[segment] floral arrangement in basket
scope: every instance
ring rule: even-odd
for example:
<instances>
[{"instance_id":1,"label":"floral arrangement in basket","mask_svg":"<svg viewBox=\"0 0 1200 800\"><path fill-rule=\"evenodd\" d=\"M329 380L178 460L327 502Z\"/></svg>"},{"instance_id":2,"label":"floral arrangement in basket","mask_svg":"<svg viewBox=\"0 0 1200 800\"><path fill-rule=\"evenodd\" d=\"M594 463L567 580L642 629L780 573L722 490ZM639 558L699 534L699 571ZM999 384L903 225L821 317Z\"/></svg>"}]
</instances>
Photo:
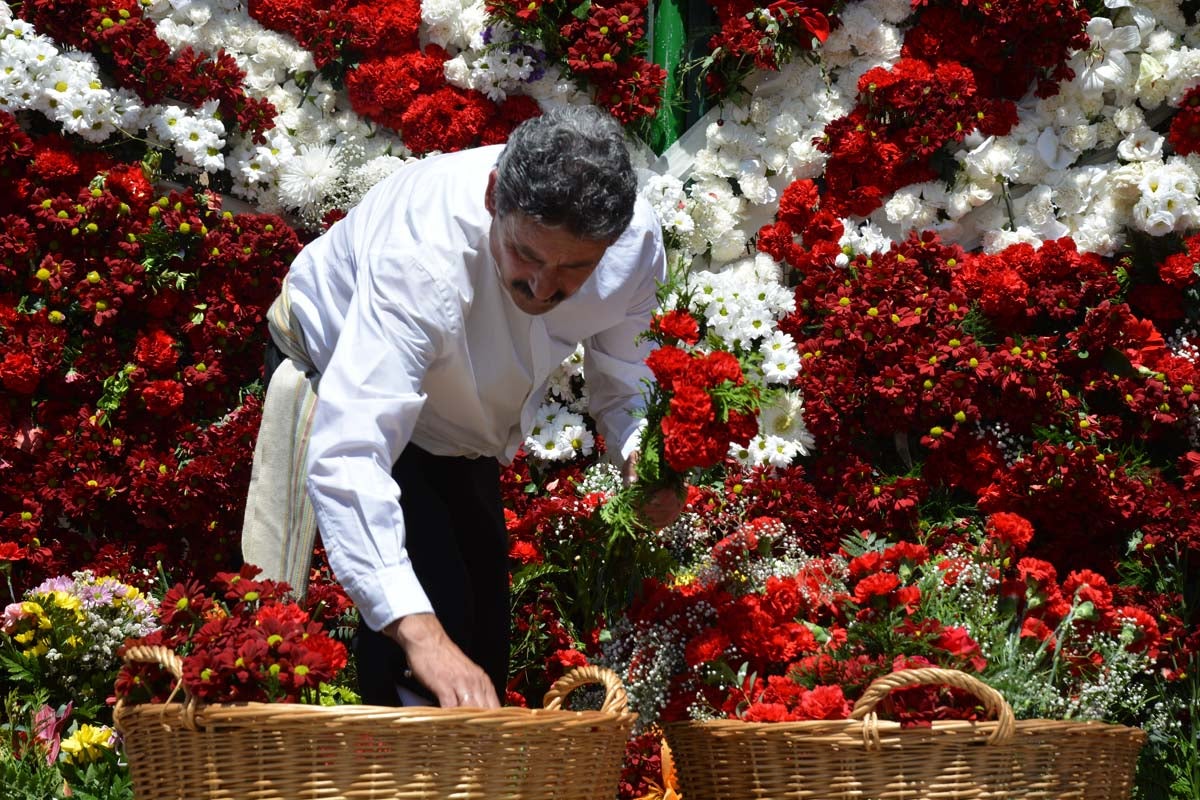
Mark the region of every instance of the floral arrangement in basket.
<instances>
[{"instance_id":1,"label":"floral arrangement in basket","mask_svg":"<svg viewBox=\"0 0 1200 800\"><path fill-rule=\"evenodd\" d=\"M256 579L260 569L247 564L237 573L216 573L209 593L195 581L173 585L159 603L160 628L143 637L126 641L125 648L137 645L165 646L183 658L183 682L198 700L209 703L230 702L318 702L320 685L331 681L347 663L347 647L335 639L299 605L288 600L290 589L285 583ZM166 702L176 694L176 682L159 664L125 663L116 679L115 696L127 703Z\"/></svg>"},{"instance_id":2,"label":"floral arrangement in basket","mask_svg":"<svg viewBox=\"0 0 1200 800\"><path fill-rule=\"evenodd\" d=\"M627 668L640 702L660 708L663 720L724 717L760 722L848 718L852 705L871 681L894 670L935 665L976 674L1008 697L1018 717L1121 719L1133 714L1148 698L1145 677L1158 657L1162 637L1155 619L1143 607L1116 604L1111 583L1091 570L1076 570L1060 579L1052 564L1023 554L1034 528L1018 515L1002 512L981 520L966 518L931 531L923 544L850 540L839 555L808 555L780 520L762 516L740 526L673 584L656 583L631 611L611 650ZM978 719L977 702L967 694L927 687L893 692L880 710L905 724L926 724L937 719Z\"/></svg>"}]
</instances>

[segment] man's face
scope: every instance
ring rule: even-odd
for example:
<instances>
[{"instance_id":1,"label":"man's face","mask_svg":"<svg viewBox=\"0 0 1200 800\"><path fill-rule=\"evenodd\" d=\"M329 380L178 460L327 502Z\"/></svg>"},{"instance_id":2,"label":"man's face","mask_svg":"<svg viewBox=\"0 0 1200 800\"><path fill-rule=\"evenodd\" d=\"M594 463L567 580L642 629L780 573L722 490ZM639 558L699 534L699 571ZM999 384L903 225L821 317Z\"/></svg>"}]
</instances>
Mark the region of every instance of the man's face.
<instances>
[{"instance_id":1,"label":"man's face","mask_svg":"<svg viewBox=\"0 0 1200 800\"><path fill-rule=\"evenodd\" d=\"M546 227L518 211L497 216L492 199L492 184L489 185L487 206L493 217L489 238L491 251L498 266L499 276L519 309L530 315L539 315L547 312L578 291L595 269L607 249L608 243L581 238L561 229Z\"/></svg>"}]
</instances>

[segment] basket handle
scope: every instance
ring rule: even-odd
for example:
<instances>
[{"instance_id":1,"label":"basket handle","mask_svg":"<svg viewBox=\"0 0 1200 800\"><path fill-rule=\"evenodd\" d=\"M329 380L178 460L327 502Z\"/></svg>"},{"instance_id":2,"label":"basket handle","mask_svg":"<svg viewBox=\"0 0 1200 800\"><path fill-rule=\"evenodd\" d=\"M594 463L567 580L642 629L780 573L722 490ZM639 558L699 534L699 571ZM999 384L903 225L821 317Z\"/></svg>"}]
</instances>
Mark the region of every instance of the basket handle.
<instances>
[{"instance_id":1,"label":"basket handle","mask_svg":"<svg viewBox=\"0 0 1200 800\"><path fill-rule=\"evenodd\" d=\"M876 705L892 690L909 686L926 685L947 685L967 691L983 702L986 712L996 717L998 724L995 730L988 738L988 744L1001 744L1011 739L1015 731L1015 723L1013 711L1010 705L998 691L975 677L958 670L939 668L915 668L900 670L874 680L855 704L850 716L854 720L867 720L869 724L874 717Z\"/></svg>"},{"instance_id":2,"label":"basket handle","mask_svg":"<svg viewBox=\"0 0 1200 800\"><path fill-rule=\"evenodd\" d=\"M547 710L560 710L566 697L577 688L594 683L604 685L606 692L601 708L601 712L621 714L627 711L627 695L619 676L609 668L592 665L572 668L554 683L544 696L543 705Z\"/></svg>"},{"instance_id":3,"label":"basket handle","mask_svg":"<svg viewBox=\"0 0 1200 800\"><path fill-rule=\"evenodd\" d=\"M126 649L123 658L126 663L148 663L155 664L167 670L178 681L167 700L169 704L176 693L182 690L184 697L182 720L185 727L192 731L200 730L195 718L199 703L198 699L192 694L183 681L183 659L171 649L162 645L134 645ZM119 728L119 719L124 707L124 701L119 698L114 709L114 724Z\"/></svg>"}]
</instances>

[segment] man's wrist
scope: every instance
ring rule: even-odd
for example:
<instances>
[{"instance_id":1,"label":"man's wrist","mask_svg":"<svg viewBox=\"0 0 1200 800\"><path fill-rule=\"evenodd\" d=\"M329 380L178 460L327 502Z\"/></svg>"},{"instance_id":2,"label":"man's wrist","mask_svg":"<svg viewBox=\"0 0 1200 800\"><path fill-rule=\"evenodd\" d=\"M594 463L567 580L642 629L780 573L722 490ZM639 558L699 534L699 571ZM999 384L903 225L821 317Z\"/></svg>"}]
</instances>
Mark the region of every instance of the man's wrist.
<instances>
[{"instance_id":1,"label":"man's wrist","mask_svg":"<svg viewBox=\"0 0 1200 800\"><path fill-rule=\"evenodd\" d=\"M406 615L395 620L383 628L382 633L398 643L407 651L410 646L427 642L438 637L442 632L441 625L433 613L424 612Z\"/></svg>"}]
</instances>

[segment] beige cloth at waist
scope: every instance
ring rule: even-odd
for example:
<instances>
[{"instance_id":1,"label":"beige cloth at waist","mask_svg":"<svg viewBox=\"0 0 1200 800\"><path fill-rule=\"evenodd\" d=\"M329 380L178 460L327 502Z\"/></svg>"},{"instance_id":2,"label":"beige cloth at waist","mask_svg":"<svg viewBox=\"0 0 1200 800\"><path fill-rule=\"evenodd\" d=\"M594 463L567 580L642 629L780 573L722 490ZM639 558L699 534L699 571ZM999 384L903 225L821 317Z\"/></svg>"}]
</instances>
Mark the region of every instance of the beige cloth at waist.
<instances>
[{"instance_id":1,"label":"beige cloth at waist","mask_svg":"<svg viewBox=\"0 0 1200 800\"><path fill-rule=\"evenodd\" d=\"M305 459L314 411L316 407L319 378L307 353L304 337L292 312L286 278L279 296L268 310L267 320L271 337L287 357L272 374L265 393L260 427L255 449L242 531L242 554L245 562L263 568L261 577L288 582L300 598L306 593L317 529L314 511L306 490Z\"/></svg>"}]
</instances>

